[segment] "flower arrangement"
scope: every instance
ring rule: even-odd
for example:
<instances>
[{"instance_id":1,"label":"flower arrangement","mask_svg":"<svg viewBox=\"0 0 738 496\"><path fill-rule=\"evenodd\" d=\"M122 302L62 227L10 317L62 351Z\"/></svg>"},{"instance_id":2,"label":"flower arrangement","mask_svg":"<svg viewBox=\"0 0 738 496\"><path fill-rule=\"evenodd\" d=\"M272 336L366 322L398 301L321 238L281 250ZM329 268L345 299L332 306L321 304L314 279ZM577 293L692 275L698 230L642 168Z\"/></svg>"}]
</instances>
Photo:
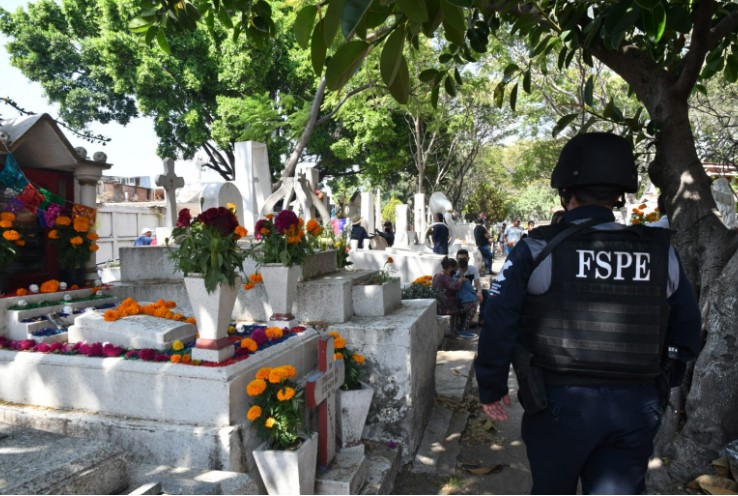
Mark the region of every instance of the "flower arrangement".
<instances>
[{"instance_id":1,"label":"flower arrangement","mask_svg":"<svg viewBox=\"0 0 738 496\"><path fill-rule=\"evenodd\" d=\"M192 317L186 317L179 313L173 313L171 309L176 307L175 301L166 301L160 298L157 302L145 305L141 305L131 297L127 297L117 308L107 310L104 314L105 321L111 322L133 315L146 315L195 324L196 320Z\"/></svg>"},{"instance_id":2,"label":"flower arrangement","mask_svg":"<svg viewBox=\"0 0 738 496\"><path fill-rule=\"evenodd\" d=\"M379 274L380 284L383 284L387 282L398 269L394 266L394 261L392 257L388 257Z\"/></svg>"},{"instance_id":3,"label":"flower arrangement","mask_svg":"<svg viewBox=\"0 0 738 496\"><path fill-rule=\"evenodd\" d=\"M635 225L641 224L645 224L647 222L655 222L662 216L657 208L653 211L647 214L644 212L647 206L644 202L640 205L632 209L631 218L631 223Z\"/></svg>"},{"instance_id":4,"label":"flower arrangement","mask_svg":"<svg viewBox=\"0 0 738 496\"><path fill-rule=\"evenodd\" d=\"M248 275L245 282L243 286L244 290L248 291L254 288L258 284L263 284L263 279L261 274L259 272Z\"/></svg>"},{"instance_id":5,"label":"flower arrangement","mask_svg":"<svg viewBox=\"0 0 738 496\"><path fill-rule=\"evenodd\" d=\"M318 243L322 251L325 251L329 249L335 249L337 253L337 268L341 269L353 264L349 259L350 248L347 243L348 231L341 233L339 228L332 225L326 225L318 239Z\"/></svg>"},{"instance_id":6,"label":"flower arrangement","mask_svg":"<svg viewBox=\"0 0 738 496\"><path fill-rule=\"evenodd\" d=\"M79 215L66 215L62 213L56 217L53 229L48 233L48 237L56 248L60 266L69 269L82 268L89 259L91 254L100 248L95 242L100 238L96 233L90 231L90 218Z\"/></svg>"},{"instance_id":7,"label":"flower arrangement","mask_svg":"<svg viewBox=\"0 0 738 496\"><path fill-rule=\"evenodd\" d=\"M344 383L340 388L344 390L354 390L361 389L360 377L361 373L361 367L365 362L365 357L362 355L353 351L346 347L345 339L336 331L329 331L328 334L334 337L335 359L344 361L345 371L345 376Z\"/></svg>"},{"instance_id":8,"label":"flower arrangement","mask_svg":"<svg viewBox=\"0 0 738 496\"><path fill-rule=\"evenodd\" d=\"M309 220L307 224L291 210L283 210L276 217L270 213L264 218L257 221L254 234L258 242L252 250L252 255L260 264L273 263L278 263L288 266L298 265L302 264L307 256L313 253L318 246L317 238L323 230L319 223L313 219Z\"/></svg>"},{"instance_id":9,"label":"flower arrangement","mask_svg":"<svg viewBox=\"0 0 738 496\"><path fill-rule=\"evenodd\" d=\"M267 442L269 449L288 449L296 447L299 443L302 432L304 400L304 390L291 380L297 376L296 368L291 365L284 365L273 368L263 368L258 371L255 378L247 386L246 391L249 396L253 398L253 403L246 416L256 430L260 438Z\"/></svg>"},{"instance_id":10,"label":"flower arrangement","mask_svg":"<svg viewBox=\"0 0 738 496\"><path fill-rule=\"evenodd\" d=\"M16 219L15 213L9 212L2 212L0 215L0 232L3 236L0 239L0 268L3 268L11 264L18 254L17 248L25 245L25 241L17 230L14 228L13 223Z\"/></svg>"},{"instance_id":11,"label":"flower arrangement","mask_svg":"<svg viewBox=\"0 0 738 496\"><path fill-rule=\"evenodd\" d=\"M175 269L183 273L185 277L191 274L203 274L207 293L213 293L218 285L224 283L234 286L236 277L243 271L243 261L248 254L237 247L237 241L248 233L246 229L240 226L234 212L224 207L206 209L193 220L189 209L184 209L179 212L177 224L172 231L172 238L166 238L167 247L172 239L177 246L177 250L170 248L169 258L174 262Z\"/></svg>"},{"instance_id":12,"label":"flower arrangement","mask_svg":"<svg viewBox=\"0 0 738 496\"><path fill-rule=\"evenodd\" d=\"M432 276L428 275L424 275L416 279L407 287L402 290L402 299L435 299L440 303L442 300L442 296L439 291L432 287Z\"/></svg>"}]
</instances>

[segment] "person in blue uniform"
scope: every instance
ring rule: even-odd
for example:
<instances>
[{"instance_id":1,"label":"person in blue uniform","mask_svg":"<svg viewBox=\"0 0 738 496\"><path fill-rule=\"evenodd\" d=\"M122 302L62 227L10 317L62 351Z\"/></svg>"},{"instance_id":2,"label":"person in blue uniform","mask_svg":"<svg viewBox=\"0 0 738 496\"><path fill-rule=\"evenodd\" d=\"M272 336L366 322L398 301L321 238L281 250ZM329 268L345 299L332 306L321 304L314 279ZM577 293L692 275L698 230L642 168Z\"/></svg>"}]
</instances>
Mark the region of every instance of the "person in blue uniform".
<instances>
[{"instance_id":1,"label":"person in blue uniform","mask_svg":"<svg viewBox=\"0 0 738 496\"><path fill-rule=\"evenodd\" d=\"M699 353L701 321L696 298L670 240L670 230L616 224L612 208L622 205L624 192L637 191L637 172L632 152L626 139L609 133L589 133L576 136L565 145L551 176L551 186L557 189L566 212L559 223L538 228L513 248L491 288L474 366L483 410L494 421L507 420L509 366L512 361L519 383L518 397L525 410L521 428L533 479L532 494L576 494L579 480L585 494L642 494L645 490L645 474L670 387L680 384L687 363Z\"/></svg>"},{"instance_id":2,"label":"person in blue uniform","mask_svg":"<svg viewBox=\"0 0 738 496\"><path fill-rule=\"evenodd\" d=\"M433 247L433 253L448 255L450 232L448 226L445 224L443 214L437 212L434 216L435 221L428 230L428 234L431 239Z\"/></svg>"}]
</instances>

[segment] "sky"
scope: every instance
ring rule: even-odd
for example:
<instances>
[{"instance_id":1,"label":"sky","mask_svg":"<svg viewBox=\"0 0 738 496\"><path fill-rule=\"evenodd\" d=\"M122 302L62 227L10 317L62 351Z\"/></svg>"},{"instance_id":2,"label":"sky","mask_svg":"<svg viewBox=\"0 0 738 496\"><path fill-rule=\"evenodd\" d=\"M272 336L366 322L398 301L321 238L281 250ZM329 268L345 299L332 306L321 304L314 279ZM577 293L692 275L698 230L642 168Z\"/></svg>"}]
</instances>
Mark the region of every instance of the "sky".
<instances>
[{"instance_id":1,"label":"sky","mask_svg":"<svg viewBox=\"0 0 738 496\"><path fill-rule=\"evenodd\" d=\"M139 118L131 121L126 127L116 124L104 125L97 123L90 126L90 130L95 134L101 134L111 139L107 144L91 143L74 135L63 128L66 136L73 146L82 146L86 148L90 157L97 151L106 152L108 163L112 163L113 167L104 173L108 175L129 177L136 176L153 176L164 173L161 159L156 156L157 138L153 129L153 121L148 118ZM48 103L39 84L30 81L17 69L10 65L10 58L5 48L8 39L0 33L0 96L6 96L15 101L20 107L29 111L40 113L45 112L56 118L58 114L58 107ZM0 0L0 7L13 12L17 7L26 5L28 0ZM14 118L20 115L14 108L0 103L0 115L4 118Z\"/></svg>"}]
</instances>

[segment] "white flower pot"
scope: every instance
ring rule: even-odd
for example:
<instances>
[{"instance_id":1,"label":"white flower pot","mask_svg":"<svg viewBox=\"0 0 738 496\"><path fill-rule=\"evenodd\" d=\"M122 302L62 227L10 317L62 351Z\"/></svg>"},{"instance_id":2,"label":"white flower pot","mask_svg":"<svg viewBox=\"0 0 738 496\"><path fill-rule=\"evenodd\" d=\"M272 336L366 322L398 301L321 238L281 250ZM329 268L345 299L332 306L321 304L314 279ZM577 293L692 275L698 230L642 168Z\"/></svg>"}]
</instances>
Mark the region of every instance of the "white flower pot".
<instances>
[{"instance_id":1,"label":"white flower pot","mask_svg":"<svg viewBox=\"0 0 738 496\"><path fill-rule=\"evenodd\" d=\"M194 274L184 278L185 285L193 313L196 320L199 336L192 358L196 360L203 360L221 362L233 356L235 350L228 340L228 328L230 324L235 302L241 282L241 278L237 276L233 287L226 284L220 284L213 293L208 293L205 287L204 277Z\"/></svg>"},{"instance_id":2,"label":"white flower pot","mask_svg":"<svg viewBox=\"0 0 738 496\"><path fill-rule=\"evenodd\" d=\"M338 399L337 434L341 442L341 447L346 448L360 444L363 431L374 394L374 390L368 384L361 382L362 389L354 390L338 390Z\"/></svg>"},{"instance_id":3,"label":"white flower pot","mask_svg":"<svg viewBox=\"0 0 738 496\"><path fill-rule=\"evenodd\" d=\"M304 494L314 494L317 465L318 437L316 432L309 436L298 449L293 451L285 450L267 450L265 442L253 451L253 455L263 482L269 495Z\"/></svg>"},{"instance_id":4,"label":"white flower pot","mask_svg":"<svg viewBox=\"0 0 738 496\"><path fill-rule=\"evenodd\" d=\"M270 323L277 322L286 322L285 327L292 327L286 323L295 323L295 317L292 313L293 306L296 298L297 290L297 283L300 279L302 275L302 270L301 266L287 266L280 264L263 264L259 268L267 294L268 302L271 307L271 312Z\"/></svg>"},{"instance_id":5,"label":"white flower pot","mask_svg":"<svg viewBox=\"0 0 738 496\"><path fill-rule=\"evenodd\" d=\"M399 278L391 278L382 284L358 284L352 287L352 295L353 311L356 316L385 316L400 305L402 296L401 283Z\"/></svg>"}]
</instances>

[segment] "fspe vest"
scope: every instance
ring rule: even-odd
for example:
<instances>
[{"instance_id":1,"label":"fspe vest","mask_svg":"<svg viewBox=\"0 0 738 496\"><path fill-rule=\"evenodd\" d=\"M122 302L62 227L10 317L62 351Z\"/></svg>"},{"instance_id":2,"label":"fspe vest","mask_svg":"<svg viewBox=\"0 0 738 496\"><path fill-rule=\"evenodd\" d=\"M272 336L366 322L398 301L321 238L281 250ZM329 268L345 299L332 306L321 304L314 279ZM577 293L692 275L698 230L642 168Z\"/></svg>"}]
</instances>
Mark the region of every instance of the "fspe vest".
<instances>
[{"instance_id":1,"label":"fspe vest","mask_svg":"<svg viewBox=\"0 0 738 496\"><path fill-rule=\"evenodd\" d=\"M651 380L659 374L669 313L666 291L668 279L669 247L669 234L668 230L636 226L615 231L591 229L571 236L560 243L552 252L551 283L549 290L541 296L528 295L523 305L521 342L533 353L536 365L551 371L611 379L636 380ZM533 231L532 236L549 241L564 228L551 226Z\"/></svg>"}]
</instances>

